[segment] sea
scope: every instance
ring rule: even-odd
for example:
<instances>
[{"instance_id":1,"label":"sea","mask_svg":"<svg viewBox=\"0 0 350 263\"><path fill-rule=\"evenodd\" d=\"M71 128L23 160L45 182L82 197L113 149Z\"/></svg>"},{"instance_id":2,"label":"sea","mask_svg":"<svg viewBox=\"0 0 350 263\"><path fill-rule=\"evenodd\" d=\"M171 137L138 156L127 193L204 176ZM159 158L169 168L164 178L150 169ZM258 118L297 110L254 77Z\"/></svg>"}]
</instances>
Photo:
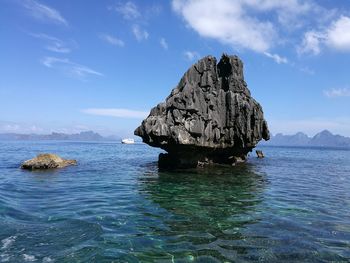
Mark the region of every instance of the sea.
<instances>
[{"instance_id":1,"label":"sea","mask_svg":"<svg viewBox=\"0 0 350 263\"><path fill-rule=\"evenodd\" d=\"M252 153L247 163L231 167L226 166L189 170L167 171L158 169L157 161L160 150L143 144L125 145L114 142L3 141L0 145L0 262L350 262L350 150L331 148L302 148L257 146L265 153L265 159L258 159ZM78 165L50 171L24 171L19 168L21 162L47 152L78 161Z\"/></svg>"}]
</instances>

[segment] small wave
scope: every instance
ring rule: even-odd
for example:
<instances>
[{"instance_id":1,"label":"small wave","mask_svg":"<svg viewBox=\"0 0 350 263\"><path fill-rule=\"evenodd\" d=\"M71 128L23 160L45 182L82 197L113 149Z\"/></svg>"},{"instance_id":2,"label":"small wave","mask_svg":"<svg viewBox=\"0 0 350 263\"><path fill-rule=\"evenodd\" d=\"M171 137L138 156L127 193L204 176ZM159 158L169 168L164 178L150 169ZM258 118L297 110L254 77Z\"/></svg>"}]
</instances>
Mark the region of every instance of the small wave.
<instances>
[{"instance_id":1,"label":"small wave","mask_svg":"<svg viewBox=\"0 0 350 263\"><path fill-rule=\"evenodd\" d=\"M54 261L52 258L48 257L44 257L43 259L43 263L55 262Z\"/></svg>"},{"instance_id":2,"label":"small wave","mask_svg":"<svg viewBox=\"0 0 350 263\"><path fill-rule=\"evenodd\" d=\"M11 246L14 241L15 243L15 241L17 237L18 236L11 236L7 238L6 238L1 241L2 245L1 249L4 250Z\"/></svg>"},{"instance_id":3,"label":"small wave","mask_svg":"<svg viewBox=\"0 0 350 263\"><path fill-rule=\"evenodd\" d=\"M23 257L24 261L28 262L32 262L38 260L34 257L36 256L25 254L23 254Z\"/></svg>"}]
</instances>

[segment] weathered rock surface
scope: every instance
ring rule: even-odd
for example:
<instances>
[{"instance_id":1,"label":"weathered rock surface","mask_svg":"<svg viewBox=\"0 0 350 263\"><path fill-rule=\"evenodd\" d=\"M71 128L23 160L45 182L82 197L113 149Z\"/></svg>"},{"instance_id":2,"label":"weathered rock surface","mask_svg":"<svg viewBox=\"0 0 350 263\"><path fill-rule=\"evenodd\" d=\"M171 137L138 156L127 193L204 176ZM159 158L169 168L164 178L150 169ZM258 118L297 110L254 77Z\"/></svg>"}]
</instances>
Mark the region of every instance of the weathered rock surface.
<instances>
[{"instance_id":1,"label":"weathered rock surface","mask_svg":"<svg viewBox=\"0 0 350 263\"><path fill-rule=\"evenodd\" d=\"M270 136L267 123L264 119L262 108L251 96L243 75L243 62L236 56L229 56L224 54L218 64L215 57L209 56L205 57L192 66L184 75L177 86L166 99L164 103L159 104L151 110L149 115L135 131L135 135L142 137L143 141L151 146L160 147L169 153L159 155L159 166L194 167L213 163L234 164L245 160L248 152L252 150L261 139L268 140Z\"/></svg>"},{"instance_id":2,"label":"weathered rock surface","mask_svg":"<svg viewBox=\"0 0 350 263\"><path fill-rule=\"evenodd\" d=\"M76 165L78 161L74 160L67 160L63 159L57 155L53 154L39 154L38 156L32 159L25 161L21 166L22 169L34 170L41 169L47 169L62 168L71 165Z\"/></svg>"}]
</instances>

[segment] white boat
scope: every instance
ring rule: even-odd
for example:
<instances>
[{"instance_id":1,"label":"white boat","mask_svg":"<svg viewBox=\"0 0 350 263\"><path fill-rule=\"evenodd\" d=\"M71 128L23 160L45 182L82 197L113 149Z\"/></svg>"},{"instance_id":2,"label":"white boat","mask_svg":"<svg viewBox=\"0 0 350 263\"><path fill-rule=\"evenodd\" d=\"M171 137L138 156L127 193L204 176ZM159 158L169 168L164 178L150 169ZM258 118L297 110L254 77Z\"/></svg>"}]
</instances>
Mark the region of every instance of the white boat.
<instances>
[{"instance_id":1,"label":"white boat","mask_svg":"<svg viewBox=\"0 0 350 263\"><path fill-rule=\"evenodd\" d=\"M134 144L135 143L134 139L128 138L124 139L123 138L121 142L124 144Z\"/></svg>"}]
</instances>

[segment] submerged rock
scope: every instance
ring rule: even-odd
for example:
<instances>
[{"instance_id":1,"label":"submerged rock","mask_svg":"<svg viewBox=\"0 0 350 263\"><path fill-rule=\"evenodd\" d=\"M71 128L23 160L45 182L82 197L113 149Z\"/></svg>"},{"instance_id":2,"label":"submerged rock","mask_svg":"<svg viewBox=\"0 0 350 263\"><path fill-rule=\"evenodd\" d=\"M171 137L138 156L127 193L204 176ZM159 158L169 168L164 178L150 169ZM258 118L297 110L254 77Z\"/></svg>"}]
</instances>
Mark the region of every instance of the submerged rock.
<instances>
[{"instance_id":1,"label":"submerged rock","mask_svg":"<svg viewBox=\"0 0 350 263\"><path fill-rule=\"evenodd\" d=\"M264 119L262 108L251 96L243 76L243 62L236 56L229 56L224 54L218 64L215 57L209 56L205 57L192 66L184 75L177 86L166 99L167 100L153 108L149 115L135 131L135 135L142 137L143 141L151 146L160 147L168 153L159 155L159 165L166 167L193 167L216 163L229 164L235 164L246 160L247 153L251 151L261 139L269 140L270 136L267 123Z\"/></svg>"},{"instance_id":2,"label":"submerged rock","mask_svg":"<svg viewBox=\"0 0 350 263\"><path fill-rule=\"evenodd\" d=\"M32 159L25 161L21 166L22 169L34 170L41 169L45 169L62 168L71 165L76 165L78 161L74 160L67 160L63 159L57 155L53 154L39 154L38 156Z\"/></svg>"}]
</instances>

